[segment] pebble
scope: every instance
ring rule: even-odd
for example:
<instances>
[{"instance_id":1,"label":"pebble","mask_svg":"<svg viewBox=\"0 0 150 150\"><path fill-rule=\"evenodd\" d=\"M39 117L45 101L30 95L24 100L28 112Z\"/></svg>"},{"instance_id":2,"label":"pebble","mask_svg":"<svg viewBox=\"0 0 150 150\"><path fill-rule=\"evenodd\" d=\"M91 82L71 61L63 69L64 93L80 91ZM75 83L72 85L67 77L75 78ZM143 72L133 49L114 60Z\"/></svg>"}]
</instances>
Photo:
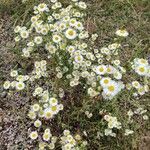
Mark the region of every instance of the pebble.
<instances>
[{"instance_id":1,"label":"pebble","mask_svg":"<svg viewBox=\"0 0 150 150\"><path fill-rule=\"evenodd\" d=\"M0 131L3 129L0 125Z\"/></svg>"},{"instance_id":2,"label":"pebble","mask_svg":"<svg viewBox=\"0 0 150 150\"><path fill-rule=\"evenodd\" d=\"M1 97L4 98L6 97L7 93L5 91L1 93Z\"/></svg>"}]
</instances>

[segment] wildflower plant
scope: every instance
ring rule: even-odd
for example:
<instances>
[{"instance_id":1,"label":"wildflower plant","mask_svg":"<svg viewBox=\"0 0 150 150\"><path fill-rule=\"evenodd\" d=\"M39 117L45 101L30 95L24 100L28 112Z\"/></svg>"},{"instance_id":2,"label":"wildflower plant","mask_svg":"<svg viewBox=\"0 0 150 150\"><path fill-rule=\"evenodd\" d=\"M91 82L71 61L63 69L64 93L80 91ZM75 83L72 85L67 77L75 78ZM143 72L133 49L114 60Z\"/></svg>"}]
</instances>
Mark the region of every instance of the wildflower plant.
<instances>
[{"instance_id":1,"label":"wildflower plant","mask_svg":"<svg viewBox=\"0 0 150 150\"><path fill-rule=\"evenodd\" d=\"M57 146L63 150L74 150L91 148L90 145L86 139L88 135L85 131L79 131L80 134L74 134L75 131L71 131L72 127L68 126L69 122L61 122L61 133L53 135L52 131L51 122L66 120L66 114L70 116L76 114L67 114L68 113L67 109L72 111L77 108L71 106L75 103L69 98L72 103L68 106L63 100L67 101L66 90L72 91L80 86L84 90L79 103L81 102L80 110L77 110L77 121L83 121L92 120L96 116L101 116L100 122L97 124L91 121L90 123L95 126L100 130L103 129L101 135L113 137L117 137L118 133L123 130L125 136L131 135L135 132L133 130L124 126L120 119L114 116L113 112L107 113L110 110L105 110L105 103L109 105L115 101L122 92L129 92L132 88L133 92L132 96L135 97L141 96L149 92L149 87L148 83L150 75L150 65L146 59L142 58L135 58L130 65L133 72L142 78L142 83L136 80L127 83L123 78L128 72L128 68L125 67L120 59L119 54L123 49L122 43L125 37L126 39L129 35L128 31L124 29L119 29L116 31L114 40L110 43L104 46L98 46L94 45L96 40L98 40L98 34L89 34L85 27L86 11L87 7L86 3L78 0L71 0L70 5L66 6L56 0L49 0L50 4L41 3L33 7L33 14L26 26L16 26L14 30L16 43L20 44L21 57L28 60L33 59L33 67L31 72L22 75L20 70L15 69L10 72L11 79L4 82L3 86L5 90L12 91L16 91L31 90L33 101L28 112L28 116L32 123L29 135L32 141L38 141L38 148L41 150L46 148L55 149L58 141L59 146ZM134 112L130 111L127 112L127 120L130 122L135 114L143 114L143 119L148 121L148 116L144 114L147 112L142 108ZM102 102L104 103L104 112L98 109L103 109L103 106L99 106ZM98 105L93 105L94 99L100 99L95 103ZM99 115L97 110L103 112ZM94 109L96 108L96 112L90 110ZM39 84L41 80L44 84ZM79 119L85 116L87 118ZM80 126L84 126L82 122ZM67 127L70 130L66 130ZM52 87L49 86L51 83Z\"/></svg>"}]
</instances>

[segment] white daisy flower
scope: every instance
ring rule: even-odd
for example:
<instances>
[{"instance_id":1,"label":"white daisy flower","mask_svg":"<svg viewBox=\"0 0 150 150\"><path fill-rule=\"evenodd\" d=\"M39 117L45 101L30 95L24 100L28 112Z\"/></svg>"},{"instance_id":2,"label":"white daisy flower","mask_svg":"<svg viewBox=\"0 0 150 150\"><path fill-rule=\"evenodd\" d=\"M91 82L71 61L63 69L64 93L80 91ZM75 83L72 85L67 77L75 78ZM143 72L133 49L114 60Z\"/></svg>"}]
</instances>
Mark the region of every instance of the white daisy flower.
<instances>
[{"instance_id":1,"label":"white daisy flower","mask_svg":"<svg viewBox=\"0 0 150 150\"><path fill-rule=\"evenodd\" d=\"M97 65L96 72L96 73L100 75L104 75L106 72L106 66L104 65L99 65L98 67Z\"/></svg>"},{"instance_id":2,"label":"white daisy flower","mask_svg":"<svg viewBox=\"0 0 150 150\"><path fill-rule=\"evenodd\" d=\"M21 27L20 26L16 26L14 30L15 33L17 33L21 31Z\"/></svg>"},{"instance_id":3,"label":"white daisy flower","mask_svg":"<svg viewBox=\"0 0 150 150\"><path fill-rule=\"evenodd\" d=\"M66 38L72 40L76 38L77 36L77 34L75 30L70 28L71 29L67 29L65 33Z\"/></svg>"},{"instance_id":4,"label":"white daisy flower","mask_svg":"<svg viewBox=\"0 0 150 150\"><path fill-rule=\"evenodd\" d=\"M39 104L34 104L32 107L33 111L36 112L40 110L40 108Z\"/></svg>"},{"instance_id":5,"label":"white daisy flower","mask_svg":"<svg viewBox=\"0 0 150 150\"><path fill-rule=\"evenodd\" d=\"M44 110L44 117L47 119L51 119L53 116L53 112L48 108Z\"/></svg>"},{"instance_id":6,"label":"white daisy flower","mask_svg":"<svg viewBox=\"0 0 150 150\"><path fill-rule=\"evenodd\" d=\"M59 26L60 31L62 31L66 29L66 24L64 23L60 23Z\"/></svg>"},{"instance_id":7,"label":"white daisy flower","mask_svg":"<svg viewBox=\"0 0 150 150\"><path fill-rule=\"evenodd\" d=\"M48 8L46 4L44 3L40 3L42 4L39 4L37 8L39 10L37 11L43 12L48 10Z\"/></svg>"},{"instance_id":8,"label":"white daisy flower","mask_svg":"<svg viewBox=\"0 0 150 150\"><path fill-rule=\"evenodd\" d=\"M36 118L36 113L32 111L31 110L28 114L28 117L33 120Z\"/></svg>"},{"instance_id":9,"label":"white daisy flower","mask_svg":"<svg viewBox=\"0 0 150 150\"><path fill-rule=\"evenodd\" d=\"M146 66L150 65L148 64L148 60L141 58L142 59L137 59L136 63L137 61L137 64L145 66Z\"/></svg>"},{"instance_id":10,"label":"white daisy flower","mask_svg":"<svg viewBox=\"0 0 150 150\"><path fill-rule=\"evenodd\" d=\"M19 90L23 90L25 88L25 84L22 82L20 81L16 83L16 89Z\"/></svg>"},{"instance_id":11,"label":"white daisy flower","mask_svg":"<svg viewBox=\"0 0 150 150\"><path fill-rule=\"evenodd\" d=\"M83 24L80 22L76 22L75 26L79 31L80 29L80 31L84 29Z\"/></svg>"},{"instance_id":12,"label":"white daisy flower","mask_svg":"<svg viewBox=\"0 0 150 150\"><path fill-rule=\"evenodd\" d=\"M10 81L5 81L3 85L3 88L7 90L7 88L8 90L11 84Z\"/></svg>"},{"instance_id":13,"label":"white daisy flower","mask_svg":"<svg viewBox=\"0 0 150 150\"><path fill-rule=\"evenodd\" d=\"M50 109L52 113L53 114L57 114L59 111L58 105L54 105L56 106L51 106Z\"/></svg>"},{"instance_id":14,"label":"white daisy flower","mask_svg":"<svg viewBox=\"0 0 150 150\"><path fill-rule=\"evenodd\" d=\"M113 66L109 65L107 66L106 67L106 73L109 74L113 74L115 72L115 68Z\"/></svg>"},{"instance_id":15,"label":"white daisy flower","mask_svg":"<svg viewBox=\"0 0 150 150\"><path fill-rule=\"evenodd\" d=\"M53 35L53 38L52 38L55 43L58 43L62 40L60 36L58 35Z\"/></svg>"},{"instance_id":16,"label":"white daisy flower","mask_svg":"<svg viewBox=\"0 0 150 150\"><path fill-rule=\"evenodd\" d=\"M73 53L75 50L75 46L69 46L68 45L67 50L69 53Z\"/></svg>"},{"instance_id":17,"label":"white daisy flower","mask_svg":"<svg viewBox=\"0 0 150 150\"><path fill-rule=\"evenodd\" d=\"M65 136L66 136L70 134L70 131L68 130L64 130L63 133Z\"/></svg>"},{"instance_id":18,"label":"white daisy flower","mask_svg":"<svg viewBox=\"0 0 150 150\"><path fill-rule=\"evenodd\" d=\"M14 40L16 41L14 42L18 42L22 39L21 38L20 36L16 36Z\"/></svg>"},{"instance_id":19,"label":"white daisy flower","mask_svg":"<svg viewBox=\"0 0 150 150\"><path fill-rule=\"evenodd\" d=\"M138 92L140 95L144 95L145 94L145 90L144 87L141 86L138 88Z\"/></svg>"},{"instance_id":20,"label":"white daisy flower","mask_svg":"<svg viewBox=\"0 0 150 150\"><path fill-rule=\"evenodd\" d=\"M50 132L48 133L44 133L43 136L43 140L45 141L49 141L51 136L52 136Z\"/></svg>"},{"instance_id":21,"label":"white daisy flower","mask_svg":"<svg viewBox=\"0 0 150 150\"><path fill-rule=\"evenodd\" d=\"M38 19L38 17L36 16L32 16L31 19L32 24L33 23L37 21Z\"/></svg>"},{"instance_id":22,"label":"white daisy flower","mask_svg":"<svg viewBox=\"0 0 150 150\"><path fill-rule=\"evenodd\" d=\"M86 9L87 7L86 3L84 2L79 2L78 6L83 9Z\"/></svg>"},{"instance_id":23,"label":"white daisy flower","mask_svg":"<svg viewBox=\"0 0 150 150\"><path fill-rule=\"evenodd\" d=\"M16 77L18 75L18 71L16 70L12 70L10 74L11 77Z\"/></svg>"},{"instance_id":24,"label":"white daisy flower","mask_svg":"<svg viewBox=\"0 0 150 150\"><path fill-rule=\"evenodd\" d=\"M25 39L29 37L29 32L25 30L23 30L20 32L20 36Z\"/></svg>"},{"instance_id":25,"label":"white daisy flower","mask_svg":"<svg viewBox=\"0 0 150 150\"><path fill-rule=\"evenodd\" d=\"M47 35L48 33L48 29L46 28L42 28L41 32L43 35Z\"/></svg>"},{"instance_id":26,"label":"white daisy flower","mask_svg":"<svg viewBox=\"0 0 150 150\"><path fill-rule=\"evenodd\" d=\"M110 50L108 48L104 47L102 49L101 47L101 52L102 54L106 54L106 55L110 54Z\"/></svg>"},{"instance_id":27,"label":"white daisy flower","mask_svg":"<svg viewBox=\"0 0 150 150\"><path fill-rule=\"evenodd\" d=\"M39 45L40 44L44 41L43 40L41 36L38 36L34 38L34 42Z\"/></svg>"},{"instance_id":28,"label":"white daisy flower","mask_svg":"<svg viewBox=\"0 0 150 150\"><path fill-rule=\"evenodd\" d=\"M109 85L103 89L104 93L109 96L114 96L118 93L119 89L119 87L117 83L113 81L111 81Z\"/></svg>"},{"instance_id":29,"label":"white daisy flower","mask_svg":"<svg viewBox=\"0 0 150 150\"><path fill-rule=\"evenodd\" d=\"M32 140L34 140L38 138L38 134L37 131L32 131L29 136Z\"/></svg>"},{"instance_id":30,"label":"white daisy flower","mask_svg":"<svg viewBox=\"0 0 150 150\"><path fill-rule=\"evenodd\" d=\"M62 149L67 150L71 150L73 146L71 145L73 144L67 143L67 145L66 143Z\"/></svg>"},{"instance_id":31,"label":"white daisy flower","mask_svg":"<svg viewBox=\"0 0 150 150\"><path fill-rule=\"evenodd\" d=\"M111 78L107 77L104 78L103 77L100 81L101 86L104 87L108 86L110 84L111 80Z\"/></svg>"},{"instance_id":32,"label":"white daisy flower","mask_svg":"<svg viewBox=\"0 0 150 150\"><path fill-rule=\"evenodd\" d=\"M34 123L34 126L38 128L39 127L43 124L42 123L38 118Z\"/></svg>"},{"instance_id":33,"label":"white daisy flower","mask_svg":"<svg viewBox=\"0 0 150 150\"><path fill-rule=\"evenodd\" d=\"M135 68L135 72L142 76L143 76L147 75L148 71L148 68L145 66L141 65L136 67Z\"/></svg>"},{"instance_id":34,"label":"white daisy flower","mask_svg":"<svg viewBox=\"0 0 150 150\"><path fill-rule=\"evenodd\" d=\"M50 104L50 105L54 106L58 104L58 100L55 98L50 98L49 102Z\"/></svg>"},{"instance_id":35,"label":"white daisy flower","mask_svg":"<svg viewBox=\"0 0 150 150\"><path fill-rule=\"evenodd\" d=\"M75 57L75 62L80 63L83 61L83 56L82 55L78 55L76 56Z\"/></svg>"},{"instance_id":36,"label":"white daisy flower","mask_svg":"<svg viewBox=\"0 0 150 150\"><path fill-rule=\"evenodd\" d=\"M133 81L132 84L133 87L137 89L140 88L141 85L140 84L138 81Z\"/></svg>"},{"instance_id":37,"label":"white daisy flower","mask_svg":"<svg viewBox=\"0 0 150 150\"><path fill-rule=\"evenodd\" d=\"M74 19L70 19L69 24L70 26L74 27L75 26L77 21L75 20L77 19L72 18Z\"/></svg>"},{"instance_id":38,"label":"white daisy flower","mask_svg":"<svg viewBox=\"0 0 150 150\"><path fill-rule=\"evenodd\" d=\"M114 75L114 78L118 80L122 79L122 75L119 71L115 71L117 72L114 72L113 77Z\"/></svg>"}]
</instances>

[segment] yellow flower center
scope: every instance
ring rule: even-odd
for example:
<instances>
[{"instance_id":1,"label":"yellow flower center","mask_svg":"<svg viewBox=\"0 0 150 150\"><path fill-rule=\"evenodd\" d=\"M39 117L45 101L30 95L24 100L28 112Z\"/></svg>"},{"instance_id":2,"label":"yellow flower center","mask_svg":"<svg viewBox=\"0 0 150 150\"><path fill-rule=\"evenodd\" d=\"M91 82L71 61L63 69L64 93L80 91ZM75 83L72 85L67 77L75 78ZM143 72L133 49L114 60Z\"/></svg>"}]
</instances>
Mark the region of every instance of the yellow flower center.
<instances>
[{"instance_id":1,"label":"yellow flower center","mask_svg":"<svg viewBox=\"0 0 150 150\"><path fill-rule=\"evenodd\" d=\"M49 137L48 133L47 135L46 133L44 136L45 139L48 139Z\"/></svg>"},{"instance_id":2,"label":"yellow flower center","mask_svg":"<svg viewBox=\"0 0 150 150\"><path fill-rule=\"evenodd\" d=\"M73 24L76 22L73 20L70 22Z\"/></svg>"},{"instance_id":3,"label":"yellow flower center","mask_svg":"<svg viewBox=\"0 0 150 150\"><path fill-rule=\"evenodd\" d=\"M76 25L79 27L81 27L81 24Z\"/></svg>"},{"instance_id":4,"label":"yellow flower center","mask_svg":"<svg viewBox=\"0 0 150 150\"><path fill-rule=\"evenodd\" d=\"M40 7L41 9L44 8L44 5L41 5Z\"/></svg>"},{"instance_id":5,"label":"yellow flower center","mask_svg":"<svg viewBox=\"0 0 150 150\"><path fill-rule=\"evenodd\" d=\"M111 69L109 68L107 68L107 72L111 72Z\"/></svg>"},{"instance_id":6,"label":"yellow flower center","mask_svg":"<svg viewBox=\"0 0 150 150\"><path fill-rule=\"evenodd\" d=\"M105 84L108 84L109 82L108 78L107 80L106 78L104 81Z\"/></svg>"},{"instance_id":7,"label":"yellow flower center","mask_svg":"<svg viewBox=\"0 0 150 150\"><path fill-rule=\"evenodd\" d=\"M22 84L19 84L18 87L21 88L22 88Z\"/></svg>"},{"instance_id":8,"label":"yellow flower center","mask_svg":"<svg viewBox=\"0 0 150 150\"><path fill-rule=\"evenodd\" d=\"M57 109L57 107L55 106L53 106L51 107L52 111L56 111Z\"/></svg>"},{"instance_id":9,"label":"yellow flower center","mask_svg":"<svg viewBox=\"0 0 150 150\"><path fill-rule=\"evenodd\" d=\"M139 68L139 70L140 72L144 72L145 71L144 67L143 67Z\"/></svg>"},{"instance_id":10,"label":"yellow flower center","mask_svg":"<svg viewBox=\"0 0 150 150\"><path fill-rule=\"evenodd\" d=\"M34 134L33 132L32 137L35 138L36 136L35 132Z\"/></svg>"},{"instance_id":11,"label":"yellow flower center","mask_svg":"<svg viewBox=\"0 0 150 150\"><path fill-rule=\"evenodd\" d=\"M77 57L78 61L81 61L81 57Z\"/></svg>"},{"instance_id":12,"label":"yellow flower center","mask_svg":"<svg viewBox=\"0 0 150 150\"><path fill-rule=\"evenodd\" d=\"M104 71L104 68L100 67L102 68L99 68L99 71L102 72Z\"/></svg>"},{"instance_id":13,"label":"yellow flower center","mask_svg":"<svg viewBox=\"0 0 150 150\"><path fill-rule=\"evenodd\" d=\"M58 40L60 38L56 37L55 36L55 40Z\"/></svg>"},{"instance_id":14,"label":"yellow flower center","mask_svg":"<svg viewBox=\"0 0 150 150\"><path fill-rule=\"evenodd\" d=\"M71 30L67 33L71 36L75 35L74 34L74 31L72 30Z\"/></svg>"},{"instance_id":15,"label":"yellow flower center","mask_svg":"<svg viewBox=\"0 0 150 150\"><path fill-rule=\"evenodd\" d=\"M51 118L52 114L49 112L47 112L46 115L47 118Z\"/></svg>"},{"instance_id":16,"label":"yellow flower center","mask_svg":"<svg viewBox=\"0 0 150 150\"><path fill-rule=\"evenodd\" d=\"M112 85L113 86L109 86L108 89L109 91L113 92L115 89L116 88Z\"/></svg>"},{"instance_id":17,"label":"yellow flower center","mask_svg":"<svg viewBox=\"0 0 150 150\"><path fill-rule=\"evenodd\" d=\"M24 31L23 36L26 36L26 33Z\"/></svg>"}]
</instances>

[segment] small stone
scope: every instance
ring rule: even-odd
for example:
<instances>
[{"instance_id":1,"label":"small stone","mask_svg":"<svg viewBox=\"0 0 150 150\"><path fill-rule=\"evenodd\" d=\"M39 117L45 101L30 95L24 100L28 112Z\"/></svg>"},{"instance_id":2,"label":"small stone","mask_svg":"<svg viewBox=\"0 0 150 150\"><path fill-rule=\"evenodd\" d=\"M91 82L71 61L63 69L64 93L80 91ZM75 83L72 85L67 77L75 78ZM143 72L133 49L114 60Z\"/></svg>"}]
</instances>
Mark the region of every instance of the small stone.
<instances>
[{"instance_id":1,"label":"small stone","mask_svg":"<svg viewBox=\"0 0 150 150\"><path fill-rule=\"evenodd\" d=\"M3 129L0 125L0 131Z\"/></svg>"},{"instance_id":2,"label":"small stone","mask_svg":"<svg viewBox=\"0 0 150 150\"><path fill-rule=\"evenodd\" d=\"M1 93L1 97L4 98L6 97L7 93L5 91Z\"/></svg>"},{"instance_id":3,"label":"small stone","mask_svg":"<svg viewBox=\"0 0 150 150\"><path fill-rule=\"evenodd\" d=\"M4 118L3 120L5 123L9 122L9 119L8 118Z\"/></svg>"}]
</instances>

